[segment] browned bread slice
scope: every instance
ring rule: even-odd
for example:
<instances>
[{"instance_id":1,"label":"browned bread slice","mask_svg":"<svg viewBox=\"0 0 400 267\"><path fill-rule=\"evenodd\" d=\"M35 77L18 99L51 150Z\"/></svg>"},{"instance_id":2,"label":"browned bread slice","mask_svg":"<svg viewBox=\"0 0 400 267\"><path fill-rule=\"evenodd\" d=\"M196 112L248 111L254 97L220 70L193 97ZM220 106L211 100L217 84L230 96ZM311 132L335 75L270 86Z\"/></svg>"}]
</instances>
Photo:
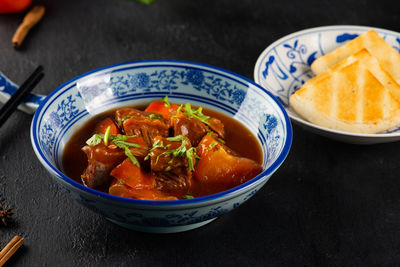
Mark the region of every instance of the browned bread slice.
<instances>
[{"instance_id":1,"label":"browned bread slice","mask_svg":"<svg viewBox=\"0 0 400 267\"><path fill-rule=\"evenodd\" d=\"M379 79L373 73L379 70L379 64L369 67L362 61L373 60L375 59L368 54L362 53L356 55L307 82L303 87L290 97L290 105L297 113L314 124L334 129L351 132L366 133L374 133L381 132L394 127L400 124L400 103L393 95L387 83L388 75L384 76L385 72L381 70Z\"/></svg>"},{"instance_id":2,"label":"browned bread slice","mask_svg":"<svg viewBox=\"0 0 400 267\"><path fill-rule=\"evenodd\" d=\"M361 63L379 80L379 82L386 86L388 89L397 100L400 101L400 85L383 69L381 65L376 58L371 55L366 49L363 49L348 57L342 61L335 65L329 68L324 72L308 80L303 87L310 83L312 83L326 76L331 74L332 72L342 68L358 60Z\"/></svg>"},{"instance_id":3,"label":"browned bread slice","mask_svg":"<svg viewBox=\"0 0 400 267\"><path fill-rule=\"evenodd\" d=\"M370 30L333 51L315 60L311 66L313 73L317 75L325 71L329 68L337 64L348 57L358 52L363 49L366 49L371 55L377 59L383 69L400 85L400 54L373 30Z\"/></svg>"}]
</instances>

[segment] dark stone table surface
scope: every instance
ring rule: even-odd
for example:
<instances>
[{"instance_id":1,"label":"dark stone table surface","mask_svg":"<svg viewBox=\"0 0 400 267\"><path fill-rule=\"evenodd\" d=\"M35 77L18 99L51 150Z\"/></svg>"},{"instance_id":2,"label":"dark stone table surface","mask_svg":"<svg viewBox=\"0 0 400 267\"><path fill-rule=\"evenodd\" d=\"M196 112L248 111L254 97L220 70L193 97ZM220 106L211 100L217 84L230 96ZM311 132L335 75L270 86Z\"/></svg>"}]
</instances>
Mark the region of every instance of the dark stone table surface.
<instances>
[{"instance_id":1,"label":"dark stone table surface","mask_svg":"<svg viewBox=\"0 0 400 267\"><path fill-rule=\"evenodd\" d=\"M7 266L400 266L400 143L363 146L344 144L307 132L295 125L293 144L288 158L262 190L242 206L199 229L176 234L148 234L130 231L115 225L73 201L53 180L36 157L31 146L29 130L32 116L17 111L0 130L0 203L15 210L14 220L8 228L0 226L0 247L4 246L16 233L26 237L24 245L9 262ZM152 5L143 5L133 0L41 0L47 9L44 19L30 33L20 50L11 48L11 38L24 14L0 15L0 70L19 85L38 64L43 64L46 75L34 92L46 95L63 82L92 69L120 62L151 59L174 59L200 62L228 69L252 79L253 68L257 58L264 48L279 38L296 31L317 26L341 24L366 25L400 31L400 14L395 1L332 1L200 0L156 0Z\"/></svg>"}]
</instances>

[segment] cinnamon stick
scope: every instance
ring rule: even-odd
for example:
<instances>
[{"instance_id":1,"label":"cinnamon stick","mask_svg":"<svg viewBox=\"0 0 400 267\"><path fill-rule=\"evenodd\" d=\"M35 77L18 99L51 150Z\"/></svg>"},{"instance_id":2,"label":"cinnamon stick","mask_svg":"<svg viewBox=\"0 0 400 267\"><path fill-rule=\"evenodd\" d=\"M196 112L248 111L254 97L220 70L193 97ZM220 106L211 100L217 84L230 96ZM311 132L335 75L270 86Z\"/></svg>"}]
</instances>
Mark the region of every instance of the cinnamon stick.
<instances>
[{"instance_id":1,"label":"cinnamon stick","mask_svg":"<svg viewBox=\"0 0 400 267\"><path fill-rule=\"evenodd\" d=\"M12 39L12 44L14 48L19 48L21 45L26 36L30 30L32 28L41 20L45 12L45 7L42 5L36 5L26 14L22 22L17 29Z\"/></svg>"},{"instance_id":2,"label":"cinnamon stick","mask_svg":"<svg viewBox=\"0 0 400 267\"><path fill-rule=\"evenodd\" d=\"M0 252L0 267L4 265L7 261L19 248L23 243L24 239L23 237L19 236L15 236Z\"/></svg>"}]
</instances>

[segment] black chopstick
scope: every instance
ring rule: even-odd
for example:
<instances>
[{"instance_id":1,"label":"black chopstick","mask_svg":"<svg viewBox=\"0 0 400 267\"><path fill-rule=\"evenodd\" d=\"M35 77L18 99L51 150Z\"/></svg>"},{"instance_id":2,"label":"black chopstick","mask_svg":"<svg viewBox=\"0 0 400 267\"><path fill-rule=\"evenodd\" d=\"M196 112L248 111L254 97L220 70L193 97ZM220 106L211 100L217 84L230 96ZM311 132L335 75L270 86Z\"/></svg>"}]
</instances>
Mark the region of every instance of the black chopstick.
<instances>
[{"instance_id":1,"label":"black chopstick","mask_svg":"<svg viewBox=\"0 0 400 267\"><path fill-rule=\"evenodd\" d=\"M9 99L0 110L0 127L1 127L3 123L7 120L17 107L20 103L39 82L43 77L44 75L42 66L38 66L35 70L29 77Z\"/></svg>"}]
</instances>

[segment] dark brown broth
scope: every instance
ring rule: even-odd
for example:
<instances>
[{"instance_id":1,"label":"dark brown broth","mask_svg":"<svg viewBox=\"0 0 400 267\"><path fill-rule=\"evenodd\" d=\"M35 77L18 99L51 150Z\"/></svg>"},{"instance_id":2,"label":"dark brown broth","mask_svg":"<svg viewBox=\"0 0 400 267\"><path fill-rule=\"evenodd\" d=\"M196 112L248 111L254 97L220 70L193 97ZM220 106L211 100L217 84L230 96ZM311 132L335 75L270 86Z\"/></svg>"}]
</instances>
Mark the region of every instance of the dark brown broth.
<instances>
[{"instance_id":1,"label":"dark brown broth","mask_svg":"<svg viewBox=\"0 0 400 267\"><path fill-rule=\"evenodd\" d=\"M115 109L103 113L96 116L90 120L80 129L75 133L73 135L66 145L64 149L63 159L62 162L65 174L76 181L81 183L81 179L80 177L87 165L87 158L85 154L81 149L85 144L86 140L90 138L93 134L96 124L103 119L107 117L114 117ZM227 146L240 154L241 156L249 158L260 164L262 164L263 157L261 147L257 139L243 124L228 116L210 109L203 108L203 113L206 115L217 118L222 121L225 126L225 141ZM147 106L136 106L137 109L144 110Z\"/></svg>"}]
</instances>

